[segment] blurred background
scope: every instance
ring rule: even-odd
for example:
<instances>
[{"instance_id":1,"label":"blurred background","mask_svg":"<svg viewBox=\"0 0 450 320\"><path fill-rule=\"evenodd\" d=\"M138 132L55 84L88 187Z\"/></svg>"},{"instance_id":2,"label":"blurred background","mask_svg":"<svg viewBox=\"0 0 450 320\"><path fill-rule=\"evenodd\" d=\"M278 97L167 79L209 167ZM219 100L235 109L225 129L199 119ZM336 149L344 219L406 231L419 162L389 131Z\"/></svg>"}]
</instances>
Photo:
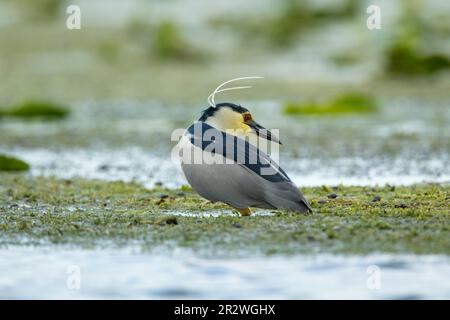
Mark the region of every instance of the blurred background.
<instances>
[{"instance_id":1,"label":"blurred background","mask_svg":"<svg viewBox=\"0 0 450 320\"><path fill-rule=\"evenodd\" d=\"M178 164L171 161L170 152L175 143L170 138L173 129L185 128L200 116L209 94L223 81L242 76L265 76L263 80L244 81L235 85L252 85L253 89L227 92L216 97L216 102L230 101L251 109L255 119L265 127L279 129L282 142L280 163L298 186L375 185L405 185L450 182L450 1L419 0L261 0L257 1L159 0L0 0L0 170L27 170L26 176L56 176L56 183L70 183L70 178L134 181L149 188L156 185L175 189L186 183ZM259 256L257 251L250 256L225 259L198 256L196 250L164 250L142 255L131 245L122 251L114 249L108 240L92 250L56 245L27 247L27 238L18 236L16 242L5 236L0 251L0 265L5 276L0 279L0 297L75 298L267 298L448 298L449 256L377 255ZM83 291L69 291L65 288L68 263L83 266ZM383 291L366 290L366 268L371 265L383 267ZM81 10L81 30L71 30L66 27L68 5L78 5ZM368 5L378 5L381 11L381 29L368 30ZM31 206L26 202L0 204L0 212L14 212L13 205L26 213ZM61 207L61 215L86 211L82 208ZM417 216L398 218L408 225ZM319 250L313 239L308 245Z\"/></svg>"},{"instance_id":2,"label":"blurred background","mask_svg":"<svg viewBox=\"0 0 450 320\"><path fill-rule=\"evenodd\" d=\"M258 2L189 0L146 1L142 0L72 0L1 0L0 5L0 75L0 153L16 156L29 163L33 174L91 177L137 181L149 187L159 182L171 187L186 183L178 167L168 160L174 143L170 141L171 130L188 126L206 106L206 98L217 85L231 78L258 75L266 79L250 81L253 89L226 93L217 97L217 101L230 101L248 107L260 123L269 128L278 128L284 144L281 161L299 185L344 184L402 184L449 181L450 117L450 3L443 1L355 1L262 0ZM67 8L72 3L81 8L81 30L71 30L66 27ZM369 30L366 24L369 4L377 4L381 10L381 29Z\"/></svg>"}]
</instances>

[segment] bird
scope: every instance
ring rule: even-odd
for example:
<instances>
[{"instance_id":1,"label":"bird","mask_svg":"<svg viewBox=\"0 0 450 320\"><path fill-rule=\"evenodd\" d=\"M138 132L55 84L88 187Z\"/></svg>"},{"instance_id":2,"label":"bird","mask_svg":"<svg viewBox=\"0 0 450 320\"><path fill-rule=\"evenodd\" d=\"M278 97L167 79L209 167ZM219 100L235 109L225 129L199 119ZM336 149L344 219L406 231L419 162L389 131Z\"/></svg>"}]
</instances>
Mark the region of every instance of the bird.
<instances>
[{"instance_id":1,"label":"bird","mask_svg":"<svg viewBox=\"0 0 450 320\"><path fill-rule=\"evenodd\" d=\"M252 214L251 208L257 208L277 210L284 210L302 213L312 212L312 208L302 193L292 181L281 167L259 146L258 141L281 145L281 141L271 132L256 122L248 109L238 104L227 102L215 103L214 95L219 92L249 87L220 88L231 81L260 77L244 77L230 80L220 85L208 98L209 105L202 113L198 120L193 122L184 132L178 143L180 153L182 170L189 184L202 197L212 202L221 202L230 206L243 216L248 216Z\"/></svg>"}]
</instances>

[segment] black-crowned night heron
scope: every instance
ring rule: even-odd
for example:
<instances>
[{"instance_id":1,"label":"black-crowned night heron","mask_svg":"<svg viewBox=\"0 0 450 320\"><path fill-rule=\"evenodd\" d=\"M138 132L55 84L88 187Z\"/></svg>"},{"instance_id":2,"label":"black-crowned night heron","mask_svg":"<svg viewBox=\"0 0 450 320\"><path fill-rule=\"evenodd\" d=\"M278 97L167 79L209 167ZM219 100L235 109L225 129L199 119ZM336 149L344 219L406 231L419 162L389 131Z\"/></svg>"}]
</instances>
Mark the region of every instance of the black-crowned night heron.
<instances>
[{"instance_id":1,"label":"black-crowned night heron","mask_svg":"<svg viewBox=\"0 0 450 320\"><path fill-rule=\"evenodd\" d=\"M213 97L210 101L210 107L204 110L200 118L187 129L178 144L180 150L182 169L189 183L198 194L213 202L223 202L234 208L244 216L251 215L250 207L306 212L313 210L303 195L283 170L271 159L269 155L258 147L262 142L281 144L278 139L271 132L255 122L249 110L239 105L231 103L222 103L216 104ZM216 89L215 93L225 91Z\"/></svg>"}]
</instances>

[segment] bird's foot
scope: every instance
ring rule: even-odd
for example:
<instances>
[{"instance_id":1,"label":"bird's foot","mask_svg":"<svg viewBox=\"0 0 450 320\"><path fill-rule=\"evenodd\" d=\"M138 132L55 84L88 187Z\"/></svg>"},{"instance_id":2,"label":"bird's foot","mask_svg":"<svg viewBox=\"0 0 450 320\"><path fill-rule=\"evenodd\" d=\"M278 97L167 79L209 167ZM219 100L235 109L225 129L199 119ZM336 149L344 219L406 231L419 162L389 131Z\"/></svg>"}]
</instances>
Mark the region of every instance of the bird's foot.
<instances>
[{"instance_id":1,"label":"bird's foot","mask_svg":"<svg viewBox=\"0 0 450 320\"><path fill-rule=\"evenodd\" d=\"M244 209L235 208L241 215L242 216L250 216L252 213L250 209L251 208L242 208Z\"/></svg>"}]
</instances>

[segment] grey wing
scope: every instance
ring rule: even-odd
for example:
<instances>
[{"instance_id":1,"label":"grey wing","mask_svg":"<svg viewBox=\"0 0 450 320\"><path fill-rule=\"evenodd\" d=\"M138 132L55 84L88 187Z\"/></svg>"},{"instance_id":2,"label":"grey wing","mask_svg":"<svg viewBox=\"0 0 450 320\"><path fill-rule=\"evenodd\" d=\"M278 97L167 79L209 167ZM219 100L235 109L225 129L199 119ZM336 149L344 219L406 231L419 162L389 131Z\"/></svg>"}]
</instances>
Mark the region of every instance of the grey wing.
<instances>
[{"instance_id":1,"label":"grey wing","mask_svg":"<svg viewBox=\"0 0 450 320\"><path fill-rule=\"evenodd\" d=\"M258 163L250 165L245 163L240 165L245 168L253 178L251 184L256 185L263 191L258 199L278 209L282 209L300 212L305 212L312 211L311 206L301 192L290 179L281 167L272 160L269 155L259 150L254 146L250 144L243 148L241 144L237 144L237 153L245 153L245 160L254 159L257 154ZM266 175L262 175L265 171Z\"/></svg>"},{"instance_id":2,"label":"grey wing","mask_svg":"<svg viewBox=\"0 0 450 320\"><path fill-rule=\"evenodd\" d=\"M267 203L261 195L264 193L262 186L256 182L257 178L252 176L255 174L239 164L182 164L183 171L188 181L195 190L203 197L213 202L220 201L228 204L236 208L257 207L271 209L277 208Z\"/></svg>"},{"instance_id":3,"label":"grey wing","mask_svg":"<svg viewBox=\"0 0 450 320\"><path fill-rule=\"evenodd\" d=\"M248 175L253 177L247 182L246 190L256 186L259 188L256 198L259 202L264 202L268 207L299 212L305 212L312 211L312 209L308 202L298 188L289 180L278 182L273 182L266 180L252 171L243 166L244 169L248 171Z\"/></svg>"},{"instance_id":4,"label":"grey wing","mask_svg":"<svg viewBox=\"0 0 450 320\"><path fill-rule=\"evenodd\" d=\"M236 208L259 207L257 208L288 210L299 212L313 211L303 195L295 185L289 180L274 182L265 179L260 175L249 169L244 165L235 163L233 164L182 164L183 170L187 179L192 186L200 195L209 200L214 202L219 201L226 203Z\"/></svg>"}]
</instances>

